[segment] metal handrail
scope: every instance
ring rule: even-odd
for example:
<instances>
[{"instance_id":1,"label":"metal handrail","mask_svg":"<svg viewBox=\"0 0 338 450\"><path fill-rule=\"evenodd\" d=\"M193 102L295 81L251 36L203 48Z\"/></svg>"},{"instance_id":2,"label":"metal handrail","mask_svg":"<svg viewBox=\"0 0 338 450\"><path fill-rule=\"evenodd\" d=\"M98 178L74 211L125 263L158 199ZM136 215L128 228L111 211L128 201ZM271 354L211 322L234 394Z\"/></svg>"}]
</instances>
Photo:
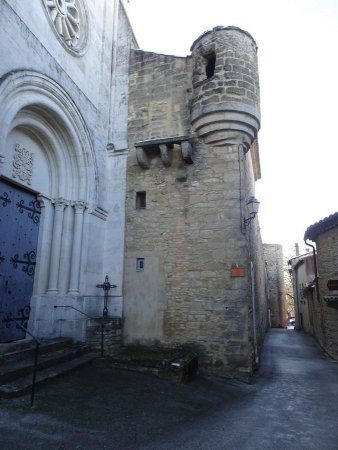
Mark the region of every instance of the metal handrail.
<instances>
[{"instance_id":1,"label":"metal handrail","mask_svg":"<svg viewBox=\"0 0 338 450\"><path fill-rule=\"evenodd\" d=\"M36 378L38 363L39 347L41 343L31 332L18 321L13 317L11 317L8 320L15 322L20 328L30 335L35 342L35 347L34 364L32 380L32 385L31 394L30 405L32 408L34 404L35 392ZM5 315L7 314L1 311L0 312L1 315ZM13 314L9 313L10 316Z\"/></svg>"},{"instance_id":2,"label":"metal handrail","mask_svg":"<svg viewBox=\"0 0 338 450\"><path fill-rule=\"evenodd\" d=\"M55 310L57 308L69 308L73 309L78 312L84 315L90 319L95 319L94 317L90 316L84 312L70 305L54 305Z\"/></svg>"},{"instance_id":3,"label":"metal handrail","mask_svg":"<svg viewBox=\"0 0 338 450\"><path fill-rule=\"evenodd\" d=\"M54 308L69 308L74 310L82 314L88 318L92 320L96 320L100 317L94 317L90 316L84 312L70 305L54 305ZM103 315L101 318L101 357L103 357L104 353L104 321L106 318L107 317Z\"/></svg>"}]
</instances>

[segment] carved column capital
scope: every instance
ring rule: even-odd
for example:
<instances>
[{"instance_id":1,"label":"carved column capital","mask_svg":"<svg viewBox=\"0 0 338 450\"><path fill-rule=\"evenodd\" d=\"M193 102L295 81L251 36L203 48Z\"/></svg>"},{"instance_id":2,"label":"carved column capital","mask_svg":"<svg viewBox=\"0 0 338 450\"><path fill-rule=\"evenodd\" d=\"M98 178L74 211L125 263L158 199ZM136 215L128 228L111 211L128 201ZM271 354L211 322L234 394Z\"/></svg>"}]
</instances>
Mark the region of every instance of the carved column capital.
<instances>
[{"instance_id":1,"label":"carved column capital","mask_svg":"<svg viewBox=\"0 0 338 450\"><path fill-rule=\"evenodd\" d=\"M79 214L84 213L85 209L89 208L88 207L88 204L86 202L79 200L80 201L76 201L72 202L72 207L73 205L76 214Z\"/></svg>"},{"instance_id":2,"label":"carved column capital","mask_svg":"<svg viewBox=\"0 0 338 450\"><path fill-rule=\"evenodd\" d=\"M52 204L54 204L56 210L63 211L67 205L68 206L70 203L70 202L64 198L60 197L58 198L54 198L51 200Z\"/></svg>"}]
</instances>

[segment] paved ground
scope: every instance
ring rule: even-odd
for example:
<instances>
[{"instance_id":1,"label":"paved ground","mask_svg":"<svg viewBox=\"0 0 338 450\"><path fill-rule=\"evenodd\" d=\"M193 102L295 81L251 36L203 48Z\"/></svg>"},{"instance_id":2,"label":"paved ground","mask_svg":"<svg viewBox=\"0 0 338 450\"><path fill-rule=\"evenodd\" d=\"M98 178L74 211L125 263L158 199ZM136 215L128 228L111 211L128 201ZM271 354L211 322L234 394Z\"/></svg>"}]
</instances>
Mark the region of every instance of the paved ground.
<instances>
[{"instance_id":1,"label":"paved ground","mask_svg":"<svg viewBox=\"0 0 338 450\"><path fill-rule=\"evenodd\" d=\"M29 405L29 396L14 400L2 400L0 404L0 446L2 450L30 449L39 450L70 449L97 450L101 449L138 450L220 449L239 450L338 450L338 364L326 359L312 338L294 330L273 330L267 334L261 368L251 385L198 377L191 384L179 385L147 375L117 370L105 370L89 367L81 370L37 391L36 406L32 411Z\"/></svg>"}]
</instances>

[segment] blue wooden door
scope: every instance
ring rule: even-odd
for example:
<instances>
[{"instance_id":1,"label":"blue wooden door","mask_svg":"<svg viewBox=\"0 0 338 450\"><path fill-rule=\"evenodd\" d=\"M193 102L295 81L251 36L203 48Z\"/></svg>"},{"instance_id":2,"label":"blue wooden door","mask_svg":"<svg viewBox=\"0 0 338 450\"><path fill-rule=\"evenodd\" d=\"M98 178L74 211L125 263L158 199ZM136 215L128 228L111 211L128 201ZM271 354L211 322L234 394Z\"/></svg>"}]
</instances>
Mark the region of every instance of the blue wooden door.
<instances>
[{"instance_id":1,"label":"blue wooden door","mask_svg":"<svg viewBox=\"0 0 338 450\"><path fill-rule=\"evenodd\" d=\"M30 308L30 300L32 294L35 270L38 234L41 210L40 205L35 195L5 181L0 179L0 312L0 342L7 342L25 338L25 332L19 325L27 326Z\"/></svg>"}]
</instances>

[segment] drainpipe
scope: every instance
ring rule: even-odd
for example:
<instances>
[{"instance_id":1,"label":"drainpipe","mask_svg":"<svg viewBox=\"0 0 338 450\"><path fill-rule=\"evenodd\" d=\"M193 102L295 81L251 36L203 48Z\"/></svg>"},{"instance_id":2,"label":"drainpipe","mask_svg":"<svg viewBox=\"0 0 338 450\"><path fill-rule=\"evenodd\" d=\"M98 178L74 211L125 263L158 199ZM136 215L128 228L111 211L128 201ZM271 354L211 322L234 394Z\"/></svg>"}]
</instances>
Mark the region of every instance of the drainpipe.
<instances>
[{"instance_id":1,"label":"drainpipe","mask_svg":"<svg viewBox=\"0 0 338 450\"><path fill-rule=\"evenodd\" d=\"M304 240L305 244L306 245L311 247L312 249L314 261L315 279L316 291L318 303L320 301L319 288L319 282L317 266L317 258L315 246Z\"/></svg>"},{"instance_id":2,"label":"drainpipe","mask_svg":"<svg viewBox=\"0 0 338 450\"><path fill-rule=\"evenodd\" d=\"M297 269L301 264L298 262L293 269L293 277L295 300L294 305L295 303L295 321L296 321L295 325L295 329L297 330L301 329L300 312L300 302L299 298L298 279L298 273Z\"/></svg>"},{"instance_id":3,"label":"drainpipe","mask_svg":"<svg viewBox=\"0 0 338 450\"><path fill-rule=\"evenodd\" d=\"M252 307L252 311L253 331L254 351L255 359L255 363L258 364L259 362L258 350L257 345L257 340L256 319L256 302L254 276L254 265L252 261L250 262L251 272L251 289Z\"/></svg>"}]
</instances>

